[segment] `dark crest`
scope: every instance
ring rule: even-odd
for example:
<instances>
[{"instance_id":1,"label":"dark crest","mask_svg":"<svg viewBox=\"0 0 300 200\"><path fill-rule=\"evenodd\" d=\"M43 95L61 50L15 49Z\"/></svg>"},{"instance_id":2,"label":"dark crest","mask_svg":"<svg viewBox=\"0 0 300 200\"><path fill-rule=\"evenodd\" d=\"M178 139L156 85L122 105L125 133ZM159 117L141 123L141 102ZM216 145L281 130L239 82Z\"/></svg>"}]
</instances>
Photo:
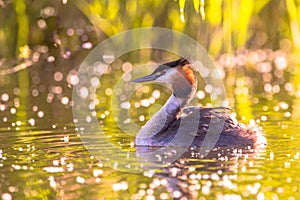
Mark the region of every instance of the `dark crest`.
<instances>
[{"instance_id":1,"label":"dark crest","mask_svg":"<svg viewBox=\"0 0 300 200\"><path fill-rule=\"evenodd\" d=\"M154 72L154 73L162 71L166 69L171 68L178 66L183 66L187 64L191 64L192 62L190 58L191 57L182 57L178 59L177 60L166 63L163 64L158 67Z\"/></svg>"},{"instance_id":2,"label":"dark crest","mask_svg":"<svg viewBox=\"0 0 300 200\"><path fill-rule=\"evenodd\" d=\"M177 60L163 64L164 65L171 67L175 67L179 65L182 66L186 65L187 64L191 64L192 62L190 57L182 57Z\"/></svg>"}]
</instances>

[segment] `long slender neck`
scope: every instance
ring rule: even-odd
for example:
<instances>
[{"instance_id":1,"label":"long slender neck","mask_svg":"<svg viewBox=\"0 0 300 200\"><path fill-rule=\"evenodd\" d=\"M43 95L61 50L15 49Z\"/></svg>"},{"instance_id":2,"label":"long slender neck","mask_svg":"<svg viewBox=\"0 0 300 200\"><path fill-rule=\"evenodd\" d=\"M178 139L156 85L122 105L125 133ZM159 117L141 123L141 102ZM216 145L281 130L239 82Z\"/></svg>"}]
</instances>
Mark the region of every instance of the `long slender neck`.
<instances>
[{"instance_id":1,"label":"long slender neck","mask_svg":"<svg viewBox=\"0 0 300 200\"><path fill-rule=\"evenodd\" d=\"M159 143L157 136L161 133L165 131L169 126L176 118L176 117L183 107L190 101L191 97L187 97L186 99L181 98L177 98L173 93L171 96L163 107L154 115L152 117L140 130L137 135L135 141L136 145L142 145L144 146L153 145L153 143Z\"/></svg>"},{"instance_id":2,"label":"long slender neck","mask_svg":"<svg viewBox=\"0 0 300 200\"><path fill-rule=\"evenodd\" d=\"M194 95L196 90L197 84L197 80L192 75L193 83L189 83L191 82L177 70L173 69L169 74L166 79L169 79L171 87L173 93L169 99L166 103L141 129L138 134L136 138L136 145L151 146L164 145L166 142L161 134L165 132L170 125L176 118L176 117L183 107L187 105L190 101ZM189 76L194 73L190 68L186 68L185 71Z\"/></svg>"},{"instance_id":3,"label":"long slender neck","mask_svg":"<svg viewBox=\"0 0 300 200\"><path fill-rule=\"evenodd\" d=\"M172 95L163 107L154 115L152 117L140 130L136 138L136 145L152 145L152 141L155 136L161 132L167 127L168 127L173 120L174 120L181 109L181 104L179 100L173 95Z\"/></svg>"}]
</instances>

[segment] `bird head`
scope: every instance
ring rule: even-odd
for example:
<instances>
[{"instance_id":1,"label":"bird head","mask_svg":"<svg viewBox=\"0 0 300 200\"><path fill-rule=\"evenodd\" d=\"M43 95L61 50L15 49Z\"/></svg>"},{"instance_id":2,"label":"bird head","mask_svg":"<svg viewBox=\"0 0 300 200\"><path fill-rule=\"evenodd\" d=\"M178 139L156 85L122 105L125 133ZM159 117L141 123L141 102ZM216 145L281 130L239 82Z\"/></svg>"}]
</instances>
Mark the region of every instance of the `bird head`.
<instances>
[{"instance_id":1,"label":"bird head","mask_svg":"<svg viewBox=\"0 0 300 200\"><path fill-rule=\"evenodd\" d=\"M137 83L140 82L157 82L167 84L171 86L171 89L174 95L179 98L184 97L188 97L193 93L195 92L197 85L197 79L194 72L191 61L187 58L179 58L179 59L171 62L165 63L160 65L155 69L153 73L150 74L132 81Z\"/></svg>"}]
</instances>

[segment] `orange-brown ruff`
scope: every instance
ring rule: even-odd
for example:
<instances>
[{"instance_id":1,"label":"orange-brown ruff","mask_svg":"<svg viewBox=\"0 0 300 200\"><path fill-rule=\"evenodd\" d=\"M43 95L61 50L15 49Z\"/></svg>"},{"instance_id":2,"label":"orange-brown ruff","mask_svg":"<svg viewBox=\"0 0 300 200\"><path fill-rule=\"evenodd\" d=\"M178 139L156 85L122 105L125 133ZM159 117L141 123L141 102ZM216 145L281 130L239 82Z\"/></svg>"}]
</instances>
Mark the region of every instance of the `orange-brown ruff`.
<instances>
[{"instance_id":1,"label":"orange-brown ruff","mask_svg":"<svg viewBox=\"0 0 300 200\"><path fill-rule=\"evenodd\" d=\"M150 81L164 83L169 85L173 93L166 103L141 129L136 137L135 144L141 146L163 146L167 145L174 146L200 146L204 145L204 139L208 137L211 141L208 142L215 144L215 147L226 146L236 146L253 145L257 146L266 145L266 139L261 128L257 127L256 125L248 126L238 122L230 113L230 109L223 107L214 108L196 107L186 107L194 95L197 89L197 79L191 62L185 58L180 59L160 65L152 74L134 80L131 82L145 82Z\"/></svg>"},{"instance_id":2,"label":"orange-brown ruff","mask_svg":"<svg viewBox=\"0 0 300 200\"><path fill-rule=\"evenodd\" d=\"M191 65L187 64L181 67L177 67L180 68L177 70L181 70L181 72L190 83L191 85L195 86L196 80L196 79L193 69L189 66Z\"/></svg>"}]
</instances>

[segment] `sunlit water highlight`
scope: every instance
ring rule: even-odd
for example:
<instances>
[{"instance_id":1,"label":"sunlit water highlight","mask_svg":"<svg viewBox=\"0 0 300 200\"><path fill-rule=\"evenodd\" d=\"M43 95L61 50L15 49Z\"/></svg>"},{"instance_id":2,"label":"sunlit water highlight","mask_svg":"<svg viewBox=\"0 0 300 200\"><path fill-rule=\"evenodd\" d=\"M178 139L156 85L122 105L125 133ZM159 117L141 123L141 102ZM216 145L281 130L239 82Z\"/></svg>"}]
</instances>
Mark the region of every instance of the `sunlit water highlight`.
<instances>
[{"instance_id":1,"label":"sunlit water highlight","mask_svg":"<svg viewBox=\"0 0 300 200\"><path fill-rule=\"evenodd\" d=\"M85 149L81 141L72 127L67 130L60 129L21 131L1 131L0 136L2 142L0 152L0 169L1 175L0 179L2 199L40 198L87 199L101 199L105 198L122 199L160 199L180 198L184 196L190 199L241 199L246 198L269 199L285 198L296 199L300 198L299 177L300 151L299 147L300 139L298 134L300 127L288 121L268 122L262 124L267 134L269 144L266 150L240 149L215 149L207 158L199 158L196 149L186 153L182 158L166 167L158 166L154 163L149 163L149 168L157 166L161 169L146 171L142 174L132 174L119 172L117 164L114 169L105 167L105 160L96 160ZM120 142L125 148L130 148L130 144L126 140L126 136L119 133L117 137L113 138L113 142Z\"/></svg>"}]
</instances>

